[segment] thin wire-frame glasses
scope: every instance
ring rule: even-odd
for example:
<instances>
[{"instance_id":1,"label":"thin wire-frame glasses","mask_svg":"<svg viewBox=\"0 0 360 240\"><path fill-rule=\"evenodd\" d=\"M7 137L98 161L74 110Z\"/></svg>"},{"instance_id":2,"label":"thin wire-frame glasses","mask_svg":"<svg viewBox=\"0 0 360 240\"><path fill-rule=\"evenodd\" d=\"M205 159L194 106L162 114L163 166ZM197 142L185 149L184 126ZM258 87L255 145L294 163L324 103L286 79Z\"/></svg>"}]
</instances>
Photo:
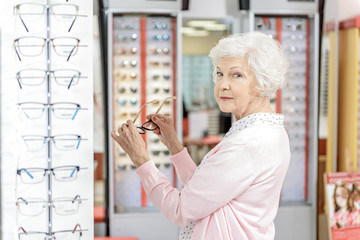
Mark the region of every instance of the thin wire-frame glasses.
<instances>
[{"instance_id":1,"label":"thin wire-frame glasses","mask_svg":"<svg viewBox=\"0 0 360 240\"><path fill-rule=\"evenodd\" d=\"M52 140L53 144L54 144L55 148L61 151L68 151L77 150L79 147L81 140L82 140L80 135L70 134L64 134L60 135L51 136L31 135L23 135L22 137L27 147L29 152L34 152L41 151L44 147L47 142L48 141Z\"/></svg>"},{"instance_id":2,"label":"thin wire-frame glasses","mask_svg":"<svg viewBox=\"0 0 360 240\"><path fill-rule=\"evenodd\" d=\"M147 130L148 131L153 131L159 128L151 119L144 123L139 127L137 127L138 129L139 134L145 134ZM133 121L135 123L144 107L149 104L157 104L161 101L157 100L153 100L146 103L141 107L139 111L136 115ZM175 99L176 99L176 96L172 96L164 99L155 113L155 115L159 113L159 112L164 105L166 103L170 101L168 100Z\"/></svg>"},{"instance_id":3,"label":"thin wire-frame glasses","mask_svg":"<svg viewBox=\"0 0 360 240\"><path fill-rule=\"evenodd\" d=\"M14 40L13 46L20 62L21 60L20 56L33 57L38 56L42 53L47 41L49 41L54 50L57 55L67 57L67 61L69 61L70 57L76 55L79 46L80 40L74 37L57 37L49 39L44 38L40 37L30 36L24 36Z\"/></svg>"},{"instance_id":4,"label":"thin wire-frame glasses","mask_svg":"<svg viewBox=\"0 0 360 240\"><path fill-rule=\"evenodd\" d=\"M23 227L19 227L18 232L18 240L54 240L58 239L59 240L63 239L70 240L80 240L82 236L83 231L87 231L86 230L82 230L80 224L76 224L76 226L71 230L65 230L52 232L50 233L46 232L30 231L26 231Z\"/></svg>"},{"instance_id":5,"label":"thin wire-frame glasses","mask_svg":"<svg viewBox=\"0 0 360 240\"><path fill-rule=\"evenodd\" d=\"M52 206L52 209L59 215L71 215L77 213L79 209L79 205L86 199L81 199L80 195L76 195L76 196L72 198L66 197L68 198L58 198L54 199L50 202L44 200L40 198L33 198L25 199L20 196L17 200L16 205L20 214L24 216L37 216L42 214L47 206Z\"/></svg>"},{"instance_id":6,"label":"thin wire-frame glasses","mask_svg":"<svg viewBox=\"0 0 360 240\"><path fill-rule=\"evenodd\" d=\"M76 179L79 171L80 171L80 167L78 166L71 165L67 165L65 166L60 166L49 169L43 168L21 168L17 170L17 175L19 175L21 179L21 182L25 184L36 184L42 182L47 174L52 174L55 180L61 182L65 182L72 181Z\"/></svg>"},{"instance_id":7,"label":"thin wire-frame glasses","mask_svg":"<svg viewBox=\"0 0 360 240\"><path fill-rule=\"evenodd\" d=\"M55 80L56 83L61 86L66 86L68 90L70 87L75 85L79 83L80 78L86 78L81 76L81 74L78 70L70 69L57 69L52 71L48 71L41 69L34 69L28 68L30 69L24 69L17 72L16 76L20 89L22 89L22 86L37 86L43 84L48 75Z\"/></svg>"},{"instance_id":8,"label":"thin wire-frame glasses","mask_svg":"<svg viewBox=\"0 0 360 240\"><path fill-rule=\"evenodd\" d=\"M49 8L53 16L62 21L71 21L71 24L68 30L70 32L78 16L79 6L72 4L52 4L28 3L17 4L14 8L15 12L19 17L26 31L29 32L29 30L25 22L30 22L41 16L45 14L45 9Z\"/></svg>"},{"instance_id":9,"label":"thin wire-frame glasses","mask_svg":"<svg viewBox=\"0 0 360 240\"><path fill-rule=\"evenodd\" d=\"M37 119L42 117L46 109L49 108L51 109L53 113L57 118L64 119L69 119L74 120L77 114L80 109L80 105L75 103L67 102L60 102L49 104L42 103L36 102L25 102L21 103L18 103L19 108L21 109L28 119Z\"/></svg>"}]
</instances>

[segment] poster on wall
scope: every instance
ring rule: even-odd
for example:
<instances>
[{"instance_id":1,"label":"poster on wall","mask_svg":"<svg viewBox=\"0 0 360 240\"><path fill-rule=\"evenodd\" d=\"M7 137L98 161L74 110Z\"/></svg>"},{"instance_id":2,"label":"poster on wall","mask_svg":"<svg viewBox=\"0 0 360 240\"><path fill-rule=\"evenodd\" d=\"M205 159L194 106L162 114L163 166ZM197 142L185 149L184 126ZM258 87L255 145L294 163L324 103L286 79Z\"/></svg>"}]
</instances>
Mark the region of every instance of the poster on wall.
<instances>
[{"instance_id":1,"label":"poster on wall","mask_svg":"<svg viewBox=\"0 0 360 240\"><path fill-rule=\"evenodd\" d=\"M339 172L337 173L327 173L324 175L325 179L325 190L328 209L328 217L329 235L332 240L352 240L359 239L360 233L360 172Z\"/></svg>"},{"instance_id":2,"label":"poster on wall","mask_svg":"<svg viewBox=\"0 0 360 240\"><path fill-rule=\"evenodd\" d=\"M1 240L54 239L92 239L93 233L93 73L92 43L93 39L93 6L85 0L79 0L75 2L55 0L35 1L3 1L0 11L1 45L1 102L0 107L1 115L1 219L6 220L1 223Z\"/></svg>"}]
</instances>

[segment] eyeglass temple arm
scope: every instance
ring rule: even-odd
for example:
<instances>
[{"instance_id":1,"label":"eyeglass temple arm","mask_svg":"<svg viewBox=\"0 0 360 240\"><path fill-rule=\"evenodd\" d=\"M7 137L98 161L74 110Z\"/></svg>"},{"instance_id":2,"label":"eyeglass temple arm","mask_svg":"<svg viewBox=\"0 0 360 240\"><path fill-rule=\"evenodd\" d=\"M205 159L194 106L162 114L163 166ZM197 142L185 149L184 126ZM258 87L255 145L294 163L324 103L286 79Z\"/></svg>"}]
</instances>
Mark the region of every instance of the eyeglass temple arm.
<instances>
[{"instance_id":1,"label":"eyeglass temple arm","mask_svg":"<svg viewBox=\"0 0 360 240\"><path fill-rule=\"evenodd\" d=\"M70 177L73 177L74 173L79 170L78 167L74 167L74 170L71 172Z\"/></svg>"},{"instance_id":2,"label":"eyeglass temple arm","mask_svg":"<svg viewBox=\"0 0 360 240\"><path fill-rule=\"evenodd\" d=\"M68 32L70 32L75 22L77 17L75 17L69 29L68 28Z\"/></svg>"},{"instance_id":3,"label":"eyeglass temple arm","mask_svg":"<svg viewBox=\"0 0 360 240\"><path fill-rule=\"evenodd\" d=\"M16 53L19 60L20 62L21 60L21 58L17 50L15 44L15 40L14 42L14 49Z\"/></svg>"},{"instance_id":4,"label":"eyeglass temple arm","mask_svg":"<svg viewBox=\"0 0 360 240\"><path fill-rule=\"evenodd\" d=\"M78 199L81 201L80 195L77 195L73 198L72 203L73 203Z\"/></svg>"},{"instance_id":5,"label":"eyeglass temple arm","mask_svg":"<svg viewBox=\"0 0 360 240\"><path fill-rule=\"evenodd\" d=\"M77 149L78 149L81 141L81 137L78 137L78 142L76 148Z\"/></svg>"},{"instance_id":6,"label":"eyeglass temple arm","mask_svg":"<svg viewBox=\"0 0 360 240\"><path fill-rule=\"evenodd\" d=\"M24 198L20 197L16 200L20 201L19 200L23 201L27 206L28 204L28 200L27 202Z\"/></svg>"},{"instance_id":7,"label":"eyeglass temple arm","mask_svg":"<svg viewBox=\"0 0 360 240\"><path fill-rule=\"evenodd\" d=\"M71 80L67 88L69 89L72 83L75 76L75 74L71 79Z\"/></svg>"},{"instance_id":8,"label":"eyeglass temple arm","mask_svg":"<svg viewBox=\"0 0 360 240\"><path fill-rule=\"evenodd\" d=\"M165 99L162 103L158 109L155 113L155 115L158 114L158 113L161 109L167 100L172 99L176 99L176 96L171 96L173 97L169 97L165 98Z\"/></svg>"},{"instance_id":9,"label":"eyeglass temple arm","mask_svg":"<svg viewBox=\"0 0 360 240\"><path fill-rule=\"evenodd\" d=\"M71 50L67 59L68 62L73 52L77 46L78 45L75 45L72 50Z\"/></svg>"},{"instance_id":10,"label":"eyeglass temple arm","mask_svg":"<svg viewBox=\"0 0 360 240\"><path fill-rule=\"evenodd\" d=\"M26 170L28 169L22 168L18 170L18 174L20 174L21 171L25 171L27 174L27 176L28 174L31 179L35 178Z\"/></svg>"},{"instance_id":11,"label":"eyeglass temple arm","mask_svg":"<svg viewBox=\"0 0 360 240\"><path fill-rule=\"evenodd\" d=\"M20 89L22 89L22 86L20 81L20 77L19 72L16 77L17 80L19 85Z\"/></svg>"},{"instance_id":12,"label":"eyeglass temple arm","mask_svg":"<svg viewBox=\"0 0 360 240\"><path fill-rule=\"evenodd\" d=\"M19 13L19 17L21 21L27 32L29 32L29 31L21 16Z\"/></svg>"},{"instance_id":13,"label":"eyeglass temple arm","mask_svg":"<svg viewBox=\"0 0 360 240\"><path fill-rule=\"evenodd\" d=\"M78 227L79 228L80 228L81 231L81 225L80 224L76 224L76 225L73 230L72 233L74 233Z\"/></svg>"},{"instance_id":14,"label":"eyeglass temple arm","mask_svg":"<svg viewBox=\"0 0 360 240\"><path fill-rule=\"evenodd\" d=\"M23 233L27 233L27 232L23 227L19 227L18 232L22 231Z\"/></svg>"},{"instance_id":15,"label":"eyeglass temple arm","mask_svg":"<svg viewBox=\"0 0 360 240\"><path fill-rule=\"evenodd\" d=\"M139 116L142 110L147 104L154 103L158 102L158 100L153 100L151 101L146 103L141 107L139 111L135 117L133 121L133 123L135 123Z\"/></svg>"},{"instance_id":16,"label":"eyeglass temple arm","mask_svg":"<svg viewBox=\"0 0 360 240\"><path fill-rule=\"evenodd\" d=\"M80 108L79 106L78 106L72 118L73 121L78 112ZM79 144L78 142L77 149L79 145Z\"/></svg>"}]
</instances>

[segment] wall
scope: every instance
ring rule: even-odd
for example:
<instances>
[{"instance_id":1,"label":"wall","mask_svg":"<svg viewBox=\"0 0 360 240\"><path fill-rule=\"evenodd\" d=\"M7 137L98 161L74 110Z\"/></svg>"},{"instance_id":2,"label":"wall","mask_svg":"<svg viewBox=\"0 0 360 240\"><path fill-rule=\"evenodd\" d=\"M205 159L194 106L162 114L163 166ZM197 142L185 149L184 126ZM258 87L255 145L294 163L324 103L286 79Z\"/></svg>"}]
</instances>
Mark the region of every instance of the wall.
<instances>
[{"instance_id":1,"label":"wall","mask_svg":"<svg viewBox=\"0 0 360 240\"><path fill-rule=\"evenodd\" d=\"M326 0L325 2L324 17L324 22L328 22L337 19L341 21L360 15L360 0Z\"/></svg>"}]
</instances>

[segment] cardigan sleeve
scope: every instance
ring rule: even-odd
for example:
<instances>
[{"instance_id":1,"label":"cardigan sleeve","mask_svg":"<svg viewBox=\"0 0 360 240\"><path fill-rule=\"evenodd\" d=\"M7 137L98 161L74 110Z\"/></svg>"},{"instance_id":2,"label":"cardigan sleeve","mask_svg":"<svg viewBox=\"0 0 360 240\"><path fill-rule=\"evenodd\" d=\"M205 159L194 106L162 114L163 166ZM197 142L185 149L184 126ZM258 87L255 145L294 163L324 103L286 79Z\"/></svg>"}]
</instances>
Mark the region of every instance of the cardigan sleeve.
<instances>
[{"instance_id":1,"label":"cardigan sleeve","mask_svg":"<svg viewBox=\"0 0 360 240\"><path fill-rule=\"evenodd\" d=\"M141 179L144 188L148 196L153 203L169 221L179 226L185 226L190 220L197 220L206 217L244 192L254 180L254 163L251 154L245 145L237 144L228 144L222 146L217 152L207 158L200 166L198 170L189 180L181 190L174 188L166 177L157 169L152 161L148 161L142 165L136 170Z\"/></svg>"},{"instance_id":2,"label":"cardigan sleeve","mask_svg":"<svg viewBox=\"0 0 360 240\"><path fill-rule=\"evenodd\" d=\"M186 148L185 147L182 151L174 155L170 156L170 160L171 160L175 168L177 176L178 176L181 182L182 186L184 186L193 175L195 172L197 167L196 166L194 162L191 158Z\"/></svg>"}]
</instances>

